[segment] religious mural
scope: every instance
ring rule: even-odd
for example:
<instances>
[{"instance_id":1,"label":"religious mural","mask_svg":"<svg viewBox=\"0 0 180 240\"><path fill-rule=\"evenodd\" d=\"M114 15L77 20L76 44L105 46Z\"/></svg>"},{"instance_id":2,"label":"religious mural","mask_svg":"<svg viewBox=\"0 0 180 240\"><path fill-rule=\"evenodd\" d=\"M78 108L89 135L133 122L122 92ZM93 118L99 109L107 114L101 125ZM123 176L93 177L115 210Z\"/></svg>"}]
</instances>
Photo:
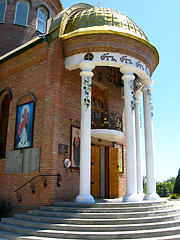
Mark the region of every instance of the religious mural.
<instances>
[{"instance_id":1,"label":"religious mural","mask_svg":"<svg viewBox=\"0 0 180 240\"><path fill-rule=\"evenodd\" d=\"M75 167L79 167L80 165L80 129L77 127L72 126L71 133L72 131L71 140L71 159L72 165L70 166Z\"/></svg>"},{"instance_id":2,"label":"religious mural","mask_svg":"<svg viewBox=\"0 0 180 240\"><path fill-rule=\"evenodd\" d=\"M34 102L31 102L26 104L20 105L17 108L17 115L16 124L15 139L15 143L14 148L16 149L20 149L30 147L32 146L32 136L33 126L34 108Z\"/></svg>"}]
</instances>

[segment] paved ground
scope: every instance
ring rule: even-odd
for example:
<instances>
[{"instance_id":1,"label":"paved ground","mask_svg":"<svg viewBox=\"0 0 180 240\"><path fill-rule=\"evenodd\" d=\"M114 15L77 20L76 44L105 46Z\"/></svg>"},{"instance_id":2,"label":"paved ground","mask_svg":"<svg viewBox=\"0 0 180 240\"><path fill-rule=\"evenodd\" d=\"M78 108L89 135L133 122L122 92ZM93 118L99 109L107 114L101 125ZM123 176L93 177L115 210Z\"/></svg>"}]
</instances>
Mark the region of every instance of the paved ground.
<instances>
[{"instance_id":1,"label":"paved ground","mask_svg":"<svg viewBox=\"0 0 180 240\"><path fill-rule=\"evenodd\" d=\"M180 199L178 200L169 200L167 201L175 206L175 207L180 209Z\"/></svg>"}]
</instances>

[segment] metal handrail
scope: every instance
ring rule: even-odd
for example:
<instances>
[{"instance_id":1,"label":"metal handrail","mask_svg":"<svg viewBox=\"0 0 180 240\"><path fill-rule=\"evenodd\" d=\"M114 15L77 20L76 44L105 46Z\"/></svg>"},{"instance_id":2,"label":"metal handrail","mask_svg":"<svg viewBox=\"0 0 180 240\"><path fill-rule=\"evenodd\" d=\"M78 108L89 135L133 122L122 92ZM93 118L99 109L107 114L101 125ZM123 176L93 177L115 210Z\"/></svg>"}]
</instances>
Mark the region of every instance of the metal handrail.
<instances>
[{"instance_id":1,"label":"metal handrail","mask_svg":"<svg viewBox=\"0 0 180 240\"><path fill-rule=\"evenodd\" d=\"M55 175L51 174L43 174L37 175L28 181L20 187L15 190L16 196L16 197L20 203L22 200L21 194L18 191L28 184L30 183L30 188L33 194L34 192L35 194L35 186L36 185L32 184L32 181L39 177L42 177L43 185L45 188L47 185L47 181L46 177L51 177L55 176L57 177L57 181L56 183L57 187L60 187L61 176L62 178L61 173L60 175L59 173Z\"/></svg>"}]
</instances>

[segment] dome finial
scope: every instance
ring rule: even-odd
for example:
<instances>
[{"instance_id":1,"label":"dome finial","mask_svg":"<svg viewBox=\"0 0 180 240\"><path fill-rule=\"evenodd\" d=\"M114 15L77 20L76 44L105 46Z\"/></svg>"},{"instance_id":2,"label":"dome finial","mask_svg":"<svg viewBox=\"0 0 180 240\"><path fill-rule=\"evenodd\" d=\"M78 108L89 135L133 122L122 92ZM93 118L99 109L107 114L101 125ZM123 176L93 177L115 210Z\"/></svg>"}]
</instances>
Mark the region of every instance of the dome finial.
<instances>
[{"instance_id":1,"label":"dome finial","mask_svg":"<svg viewBox=\"0 0 180 240\"><path fill-rule=\"evenodd\" d=\"M99 2L97 3L98 7L101 7L101 3Z\"/></svg>"}]
</instances>

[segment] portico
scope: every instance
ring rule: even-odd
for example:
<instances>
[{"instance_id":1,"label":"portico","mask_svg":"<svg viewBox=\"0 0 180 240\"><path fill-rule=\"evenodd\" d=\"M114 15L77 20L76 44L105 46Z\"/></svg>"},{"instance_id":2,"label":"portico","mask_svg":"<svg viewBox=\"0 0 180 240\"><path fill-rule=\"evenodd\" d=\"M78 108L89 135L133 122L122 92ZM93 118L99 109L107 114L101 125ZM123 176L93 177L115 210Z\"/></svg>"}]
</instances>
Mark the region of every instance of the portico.
<instances>
[{"instance_id":1,"label":"portico","mask_svg":"<svg viewBox=\"0 0 180 240\"><path fill-rule=\"evenodd\" d=\"M110 141L111 145L108 150L110 152L113 143L125 138L124 148L125 146L125 166L126 180L126 193L122 200L125 202L137 202L143 199L153 201L159 198L156 192L156 186L154 170L153 121L151 94L152 82L151 77L159 62L159 56L157 50L150 42L142 30L129 18L123 14L108 8L94 7L88 4L74 4L64 13L62 18L56 20L60 22L59 29L59 38L62 39L65 59L65 68L70 71L80 69L81 83L81 135L80 158L80 192L76 199L76 202L94 203L94 199L91 194L91 143L91 136ZM93 75L98 67L111 68L118 70L122 84L120 91L123 91L124 97L119 104L123 109L125 130L121 131L114 129L91 129L91 101L92 103L91 94L94 94L92 88ZM144 102L144 115L146 155L147 193L144 198L143 194L141 133L140 118L140 101ZM99 107L104 109L104 102L99 99ZM103 117L103 112L98 111L98 118ZM107 85L108 92L112 94L111 86ZM119 167L117 163L113 171ZM101 85L101 92L105 86ZM117 105L117 99L113 98ZM119 171L115 174L119 177ZM120 179L117 177L114 183ZM110 105L113 107L113 100ZM93 105L93 115L95 110ZM104 151L100 145L104 156ZM112 168L109 164L107 168ZM143 92L143 101L141 98ZM95 101L95 97L93 97L93 102ZM109 110L106 106L106 112ZM116 154L113 148L114 153L109 155Z\"/></svg>"},{"instance_id":2,"label":"portico","mask_svg":"<svg viewBox=\"0 0 180 240\"><path fill-rule=\"evenodd\" d=\"M91 90L93 74L93 70L97 66L111 66L118 68L123 73L124 89L125 113L126 150L126 186L127 192L123 199L124 202L136 202L141 201L143 197L142 180L142 158L140 132L140 108L141 92L143 92L144 112L145 137L146 149L147 189L147 193L143 199L152 201L156 200L160 197L156 194L156 186L154 170L153 124L151 89L153 82L150 77L149 70L145 64L136 59L129 56L124 56L118 53L114 53L92 52L93 60L85 60L85 54L80 54L66 58L65 63L65 67L70 70L78 68L82 70L80 74L82 79L81 88L81 127L80 176L80 192L76 199L76 202L89 203L94 203L95 201L90 192L90 182L91 160L90 161L91 152ZM142 87L136 89L137 83Z\"/></svg>"}]
</instances>

